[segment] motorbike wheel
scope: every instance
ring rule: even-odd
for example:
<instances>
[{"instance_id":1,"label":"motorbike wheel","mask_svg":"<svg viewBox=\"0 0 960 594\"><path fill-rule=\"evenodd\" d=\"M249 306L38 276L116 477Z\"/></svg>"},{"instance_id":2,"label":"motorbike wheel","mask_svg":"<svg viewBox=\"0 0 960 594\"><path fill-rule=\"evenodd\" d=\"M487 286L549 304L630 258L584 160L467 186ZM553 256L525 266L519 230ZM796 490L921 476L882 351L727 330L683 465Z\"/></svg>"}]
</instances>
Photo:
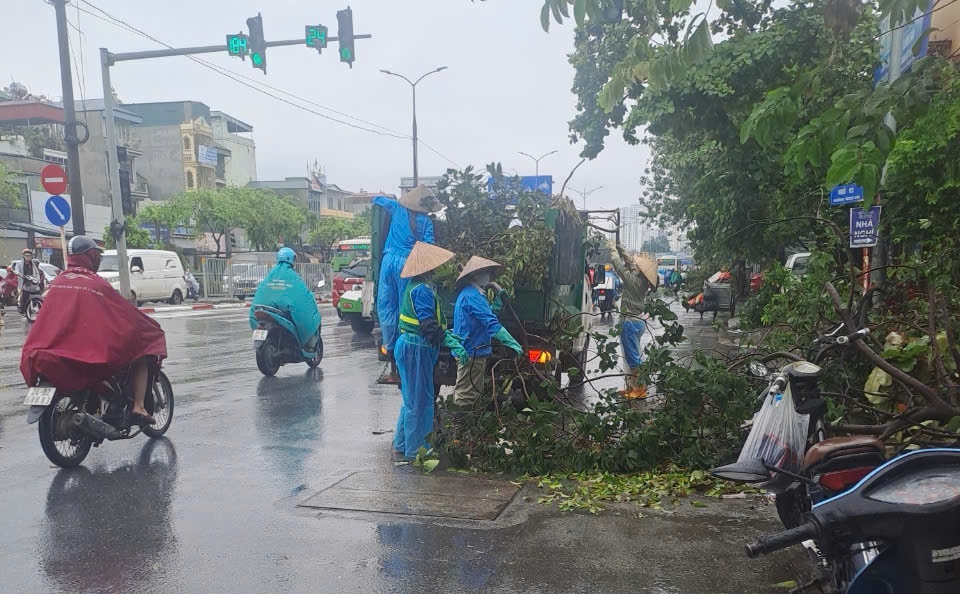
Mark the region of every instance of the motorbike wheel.
<instances>
[{"instance_id":1,"label":"motorbike wheel","mask_svg":"<svg viewBox=\"0 0 960 594\"><path fill-rule=\"evenodd\" d=\"M143 427L143 433L152 438L158 438L164 435L171 425L174 411L174 395L170 381L163 372L159 372L152 388L153 408L152 414L156 421L155 425Z\"/></svg>"},{"instance_id":2,"label":"motorbike wheel","mask_svg":"<svg viewBox=\"0 0 960 594\"><path fill-rule=\"evenodd\" d=\"M258 368L264 376L271 377L276 374L281 366L279 354L276 348L270 340L266 340L256 351L256 359Z\"/></svg>"},{"instance_id":3,"label":"motorbike wheel","mask_svg":"<svg viewBox=\"0 0 960 594\"><path fill-rule=\"evenodd\" d=\"M785 528L790 529L797 527L804 523L804 517L805 513L810 511L805 488L801 486L795 489L790 489L776 495L775 502L776 508L780 519Z\"/></svg>"},{"instance_id":4,"label":"motorbike wheel","mask_svg":"<svg viewBox=\"0 0 960 594\"><path fill-rule=\"evenodd\" d=\"M39 314L42 305L42 301L37 299L31 299L27 305L25 314L26 318L29 322L35 322Z\"/></svg>"},{"instance_id":5,"label":"motorbike wheel","mask_svg":"<svg viewBox=\"0 0 960 594\"><path fill-rule=\"evenodd\" d=\"M307 361L307 363L310 368L314 368L318 367L322 360L323 356L323 342L321 337L318 341L316 353L315 357L312 359Z\"/></svg>"},{"instance_id":6,"label":"motorbike wheel","mask_svg":"<svg viewBox=\"0 0 960 594\"><path fill-rule=\"evenodd\" d=\"M57 466L64 468L71 468L80 465L88 454L92 445L92 438L83 434L68 424L68 417L78 412L84 412L82 404L78 404L70 397L58 395L46 408L39 420L38 429L41 446L48 459ZM81 403L86 399L80 399Z\"/></svg>"}]
</instances>

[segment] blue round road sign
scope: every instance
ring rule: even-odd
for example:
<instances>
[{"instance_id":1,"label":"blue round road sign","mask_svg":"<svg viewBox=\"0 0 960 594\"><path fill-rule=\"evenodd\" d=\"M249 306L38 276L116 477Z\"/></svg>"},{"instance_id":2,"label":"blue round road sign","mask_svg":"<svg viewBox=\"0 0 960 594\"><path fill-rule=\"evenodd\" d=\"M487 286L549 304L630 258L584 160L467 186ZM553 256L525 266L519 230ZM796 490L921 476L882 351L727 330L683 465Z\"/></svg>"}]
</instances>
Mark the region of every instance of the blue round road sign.
<instances>
[{"instance_id":1,"label":"blue round road sign","mask_svg":"<svg viewBox=\"0 0 960 594\"><path fill-rule=\"evenodd\" d=\"M45 208L46 217L51 224L55 226L64 226L70 220L71 214L71 209L69 203L62 196L54 195L49 198L46 203Z\"/></svg>"}]
</instances>

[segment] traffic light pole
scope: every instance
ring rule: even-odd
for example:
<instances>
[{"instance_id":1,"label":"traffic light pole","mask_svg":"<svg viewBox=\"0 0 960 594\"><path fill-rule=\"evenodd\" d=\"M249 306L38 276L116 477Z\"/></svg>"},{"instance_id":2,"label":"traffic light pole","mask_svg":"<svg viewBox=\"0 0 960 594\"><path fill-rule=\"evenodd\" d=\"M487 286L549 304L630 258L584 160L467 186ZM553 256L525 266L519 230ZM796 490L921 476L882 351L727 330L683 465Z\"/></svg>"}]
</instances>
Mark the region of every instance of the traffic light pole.
<instances>
[{"instance_id":1,"label":"traffic light pole","mask_svg":"<svg viewBox=\"0 0 960 594\"><path fill-rule=\"evenodd\" d=\"M120 230L115 234L119 263L120 294L127 299L131 299L130 272L126 247L126 230L123 226L125 219L120 188L119 164L116 148L118 144L114 115L115 104L111 80L110 67L118 62L229 51L228 45L216 45L146 51L140 52L112 53L106 48L100 48L101 65L103 88L105 128L113 221L110 228ZM304 45L304 39L265 42L265 47L274 47ZM366 39L373 38L371 34L354 35L354 39ZM339 41L338 37L328 37L327 41ZM75 162L71 157L70 162Z\"/></svg>"}]
</instances>

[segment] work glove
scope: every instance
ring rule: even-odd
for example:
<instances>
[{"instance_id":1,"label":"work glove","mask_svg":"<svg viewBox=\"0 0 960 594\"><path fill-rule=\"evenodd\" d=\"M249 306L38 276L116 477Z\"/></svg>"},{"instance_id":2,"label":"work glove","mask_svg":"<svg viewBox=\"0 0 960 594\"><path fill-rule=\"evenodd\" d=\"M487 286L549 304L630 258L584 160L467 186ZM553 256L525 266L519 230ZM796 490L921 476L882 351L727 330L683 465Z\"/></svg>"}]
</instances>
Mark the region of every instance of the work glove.
<instances>
[{"instance_id":1,"label":"work glove","mask_svg":"<svg viewBox=\"0 0 960 594\"><path fill-rule=\"evenodd\" d=\"M521 346L510 334L503 326L492 337L496 339L519 355L522 354L523 350Z\"/></svg>"},{"instance_id":2,"label":"work glove","mask_svg":"<svg viewBox=\"0 0 960 594\"><path fill-rule=\"evenodd\" d=\"M505 289L501 289L497 291L491 290L492 295L491 304L491 308L494 313L499 314L508 298L508 295Z\"/></svg>"},{"instance_id":3,"label":"work glove","mask_svg":"<svg viewBox=\"0 0 960 594\"><path fill-rule=\"evenodd\" d=\"M445 333L443 339L443 346L450 348L451 352L458 361L460 365L465 366L468 364L469 358L468 354L462 343L462 338L448 330Z\"/></svg>"}]
</instances>

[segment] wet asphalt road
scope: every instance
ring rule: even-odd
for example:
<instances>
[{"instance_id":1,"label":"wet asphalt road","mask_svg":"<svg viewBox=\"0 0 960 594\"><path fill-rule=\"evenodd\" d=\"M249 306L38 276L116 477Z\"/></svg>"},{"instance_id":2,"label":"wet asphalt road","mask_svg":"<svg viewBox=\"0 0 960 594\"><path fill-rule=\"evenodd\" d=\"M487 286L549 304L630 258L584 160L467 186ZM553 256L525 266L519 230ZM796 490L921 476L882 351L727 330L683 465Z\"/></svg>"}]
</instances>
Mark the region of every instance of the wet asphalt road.
<instances>
[{"instance_id":1,"label":"wet asphalt road","mask_svg":"<svg viewBox=\"0 0 960 594\"><path fill-rule=\"evenodd\" d=\"M81 468L69 471L54 469L41 452L34 425L26 425L22 383L17 368L25 327L13 320L0 335L0 593L148 593L465 592L631 592L705 594L775 591L768 586L793 576L783 557L748 562L740 552L743 541L776 528L771 509L745 500L711 503L705 510L682 504L677 511L647 512L642 519L632 507L614 508L598 516L566 514L536 503L537 490L527 486L494 522L451 520L393 514L307 510L296 503L356 471L388 478L411 469L393 467L389 449L394 427L399 401L399 390L374 384L380 370L371 339L355 336L346 325L338 325L331 306L323 306L325 357L319 369L310 373L304 364L285 366L275 378L263 378L255 367L245 310L157 315L166 331L170 356L165 366L177 396L174 422L165 439L106 443L92 452Z\"/></svg>"}]
</instances>

